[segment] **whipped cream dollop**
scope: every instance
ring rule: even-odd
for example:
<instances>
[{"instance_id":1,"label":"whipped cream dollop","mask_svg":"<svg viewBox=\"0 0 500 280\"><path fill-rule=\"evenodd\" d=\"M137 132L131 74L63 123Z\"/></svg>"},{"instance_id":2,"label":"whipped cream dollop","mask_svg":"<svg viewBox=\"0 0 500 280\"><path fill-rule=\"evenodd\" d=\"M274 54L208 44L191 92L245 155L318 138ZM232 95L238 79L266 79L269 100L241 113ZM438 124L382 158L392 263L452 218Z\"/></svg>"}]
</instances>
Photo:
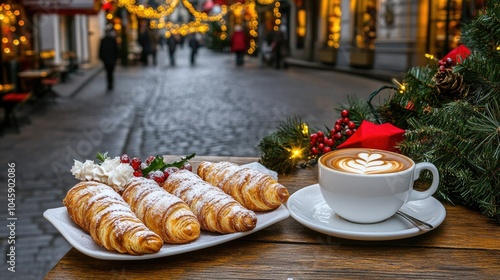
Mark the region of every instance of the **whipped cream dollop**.
<instances>
[{"instance_id":1,"label":"whipped cream dollop","mask_svg":"<svg viewBox=\"0 0 500 280\"><path fill-rule=\"evenodd\" d=\"M119 192L123 191L129 180L134 177L133 174L134 170L129 164L121 163L119 157L111 158L105 160L100 165L91 160L86 160L84 163L74 159L74 164L71 169L71 173L75 176L76 179L84 181L97 181L109 185Z\"/></svg>"}]
</instances>

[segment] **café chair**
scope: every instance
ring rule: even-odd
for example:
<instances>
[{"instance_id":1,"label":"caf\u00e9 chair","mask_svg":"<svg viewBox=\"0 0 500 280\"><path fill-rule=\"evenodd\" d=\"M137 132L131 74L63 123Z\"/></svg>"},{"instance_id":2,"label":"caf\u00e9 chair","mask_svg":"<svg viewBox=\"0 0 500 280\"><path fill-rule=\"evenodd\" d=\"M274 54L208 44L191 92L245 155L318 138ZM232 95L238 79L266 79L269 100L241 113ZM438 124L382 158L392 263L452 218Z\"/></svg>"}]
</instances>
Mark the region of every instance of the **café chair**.
<instances>
[{"instance_id":1,"label":"caf\u00e9 chair","mask_svg":"<svg viewBox=\"0 0 500 280\"><path fill-rule=\"evenodd\" d=\"M59 82L59 81L58 77L47 77L41 81L41 83L44 88L44 93L43 95L48 97L50 98L54 98L58 95L56 91L54 91L53 87L56 86Z\"/></svg>"},{"instance_id":2,"label":"caf\u00e9 chair","mask_svg":"<svg viewBox=\"0 0 500 280\"><path fill-rule=\"evenodd\" d=\"M31 99L32 95L30 92L21 92L19 93L13 92L5 94L1 97L0 102L0 108L2 108L4 112L4 120L2 125L2 129L0 131L0 135L3 135L3 131L4 127L12 127L18 133L20 133L20 117L17 116L17 111L27 102ZM24 116L28 123L30 122L28 117Z\"/></svg>"}]
</instances>

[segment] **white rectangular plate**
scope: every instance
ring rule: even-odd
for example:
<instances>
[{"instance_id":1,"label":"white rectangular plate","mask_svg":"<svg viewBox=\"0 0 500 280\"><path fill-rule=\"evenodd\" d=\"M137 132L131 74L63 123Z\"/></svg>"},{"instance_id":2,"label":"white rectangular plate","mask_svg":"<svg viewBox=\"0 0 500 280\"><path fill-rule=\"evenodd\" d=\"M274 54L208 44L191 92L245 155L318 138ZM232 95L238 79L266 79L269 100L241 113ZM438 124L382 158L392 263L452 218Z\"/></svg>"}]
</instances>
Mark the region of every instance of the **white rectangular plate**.
<instances>
[{"instance_id":1,"label":"white rectangular plate","mask_svg":"<svg viewBox=\"0 0 500 280\"><path fill-rule=\"evenodd\" d=\"M267 212L256 212L257 218L257 225L252 231L227 234L220 234L203 231L198 239L188 244L164 244L160 251L154 254L147 254L139 256L135 256L113 252L109 251L95 243L92 238L70 219L66 207L55 208L46 210L43 215L47 220L51 222L70 244L83 254L99 259L112 260L130 260L151 259L174 255L197 250L217 245L251 234L289 217L290 213L284 205L282 205L275 210Z\"/></svg>"}]
</instances>

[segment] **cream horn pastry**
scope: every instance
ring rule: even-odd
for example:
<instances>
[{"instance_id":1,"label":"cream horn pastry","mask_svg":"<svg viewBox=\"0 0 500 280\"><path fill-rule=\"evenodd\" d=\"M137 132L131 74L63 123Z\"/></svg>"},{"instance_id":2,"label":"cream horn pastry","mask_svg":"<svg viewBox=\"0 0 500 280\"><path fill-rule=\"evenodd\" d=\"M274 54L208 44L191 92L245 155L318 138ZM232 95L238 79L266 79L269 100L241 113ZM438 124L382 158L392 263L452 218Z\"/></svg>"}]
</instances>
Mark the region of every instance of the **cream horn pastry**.
<instances>
[{"instance_id":1,"label":"cream horn pastry","mask_svg":"<svg viewBox=\"0 0 500 280\"><path fill-rule=\"evenodd\" d=\"M166 243L187 243L198 238L200 234L200 224L197 218L186 203L178 197L171 194L162 188L153 180L142 177L133 177L126 186L122 196L129 205L138 218L142 220L147 227L162 237Z\"/></svg>"},{"instance_id":2,"label":"cream horn pastry","mask_svg":"<svg viewBox=\"0 0 500 280\"><path fill-rule=\"evenodd\" d=\"M111 251L116 251L120 253L127 253L133 255L141 255L159 252L163 244L161 237L146 227L142 221L133 213L129 206L118 193L109 186L93 181L85 181L77 184L69 190L63 201L72 220L85 231L89 233L93 240L99 245Z\"/></svg>"},{"instance_id":3,"label":"cream horn pastry","mask_svg":"<svg viewBox=\"0 0 500 280\"><path fill-rule=\"evenodd\" d=\"M204 181L193 172L186 170L180 170L173 173L162 183L162 187L169 192L179 197L187 203L198 218L202 229L214 232L225 233L243 232L251 230L255 228L257 220L256 214L252 211L245 208L239 203L220 189L211 185Z\"/></svg>"},{"instance_id":4,"label":"cream horn pastry","mask_svg":"<svg viewBox=\"0 0 500 280\"><path fill-rule=\"evenodd\" d=\"M226 193L232 196L240 203L247 208L254 211L264 211L273 210L277 208L288 200L289 194L288 190L284 186L280 184L270 176L252 169L243 167L229 162L220 162L216 163L204 161L200 163L197 172L200 177L212 185L220 188Z\"/></svg>"}]
</instances>

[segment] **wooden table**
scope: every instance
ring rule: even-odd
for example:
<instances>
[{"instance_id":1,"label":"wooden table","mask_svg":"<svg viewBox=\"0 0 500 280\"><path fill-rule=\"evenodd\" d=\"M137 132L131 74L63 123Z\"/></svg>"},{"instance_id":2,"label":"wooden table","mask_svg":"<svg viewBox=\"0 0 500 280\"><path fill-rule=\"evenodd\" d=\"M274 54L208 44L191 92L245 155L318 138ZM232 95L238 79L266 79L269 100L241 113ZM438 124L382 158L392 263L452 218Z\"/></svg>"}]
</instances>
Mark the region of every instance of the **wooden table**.
<instances>
[{"instance_id":1,"label":"wooden table","mask_svg":"<svg viewBox=\"0 0 500 280\"><path fill-rule=\"evenodd\" d=\"M432 231L412 238L390 241L362 241L348 240L325 235L306 228L291 217L253 234L233 241L202 250L156 259L137 261L108 261L91 258L72 248L47 275L45 279L83 279L89 277L93 279L280 279L403 278L429 279L433 278L456 279L472 278L477 279L498 279L500 275L500 226L474 211L462 207L446 205L447 217L439 227ZM306 186L317 183L317 167L302 169L290 176L280 176L280 181L292 193ZM258 158L197 157L191 161L195 168L200 160L220 161L224 160L242 164L258 160ZM178 160L178 156L171 159Z\"/></svg>"}]
</instances>

